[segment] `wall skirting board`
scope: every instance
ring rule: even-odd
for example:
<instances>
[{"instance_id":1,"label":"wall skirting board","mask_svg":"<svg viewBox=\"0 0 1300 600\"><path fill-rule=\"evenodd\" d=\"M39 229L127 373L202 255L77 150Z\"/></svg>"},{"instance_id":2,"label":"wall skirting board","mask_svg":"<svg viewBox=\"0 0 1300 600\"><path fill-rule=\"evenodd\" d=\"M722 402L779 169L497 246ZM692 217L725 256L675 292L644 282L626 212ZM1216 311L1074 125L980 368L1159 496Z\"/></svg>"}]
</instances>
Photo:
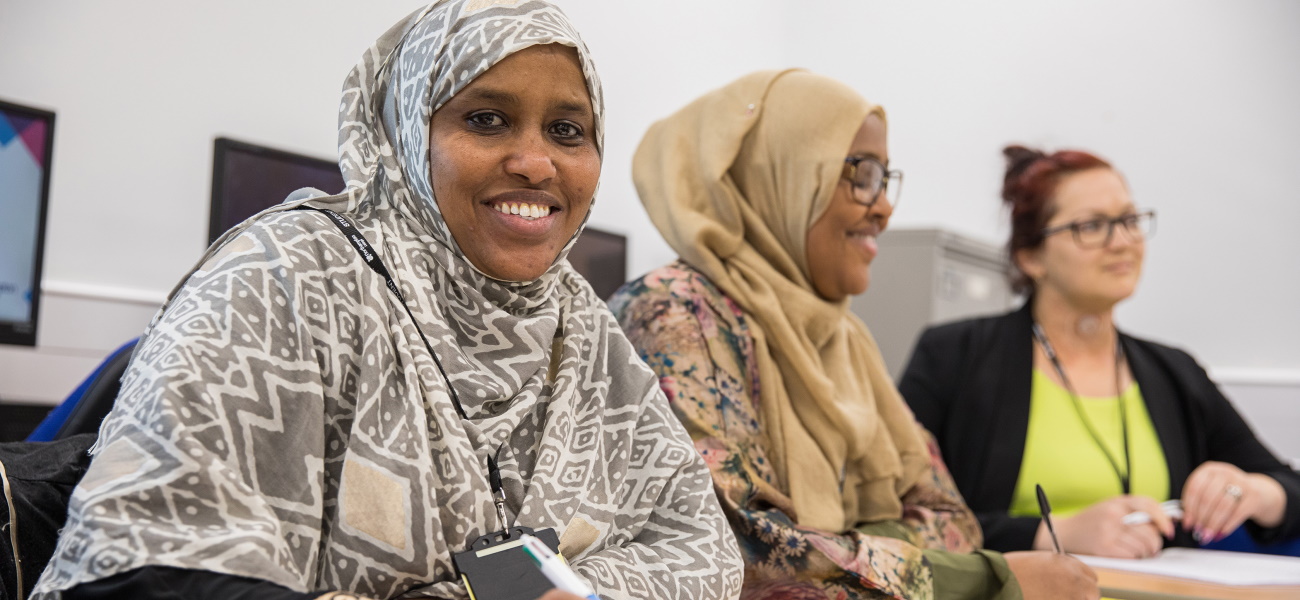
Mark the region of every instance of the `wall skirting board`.
<instances>
[{"instance_id":1,"label":"wall skirting board","mask_svg":"<svg viewBox=\"0 0 1300 600\"><path fill-rule=\"evenodd\" d=\"M1293 466L1300 469L1300 385L1300 369L1211 368L1209 373L1258 435L1281 458L1290 460Z\"/></svg>"},{"instance_id":2,"label":"wall skirting board","mask_svg":"<svg viewBox=\"0 0 1300 600\"><path fill-rule=\"evenodd\" d=\"M0 346L0 402L10 403L55 404L62 400L114 350L131 339L139 336L165 299L165 293L58 281L46 281L42 287L43 292L36 347Z\"/></svg>"},{"instance_id":3,"label":"wall skirting board","mask_svg":"<svg viewBox=\"0 0 1300 600\"><path fill-rule=\"evenodd\" d=\"M0 346L0 402L55 405L77 386L111 351L140 334L165 299L165 293L152 291L48 280L44 285L38 347ZM1209 369L1211 374L1255 430L1277 454L1300 467L1300 369L1276 369L1221 367Z\"/></svg>"}]
</instances>

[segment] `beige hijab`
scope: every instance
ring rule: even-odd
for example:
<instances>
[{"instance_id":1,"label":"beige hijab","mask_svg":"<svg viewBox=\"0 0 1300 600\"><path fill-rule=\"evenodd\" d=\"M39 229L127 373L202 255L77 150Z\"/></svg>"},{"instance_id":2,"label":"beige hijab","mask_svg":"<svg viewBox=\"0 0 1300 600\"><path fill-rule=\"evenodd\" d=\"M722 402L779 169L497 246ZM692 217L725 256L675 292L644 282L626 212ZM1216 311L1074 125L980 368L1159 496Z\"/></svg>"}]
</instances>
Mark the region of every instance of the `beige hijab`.
<instances>
[{"instance_id":1,"label":"beige hijab","mask_svg":"<svg viewBox=\"0 0 1300 600\"><path fill-rule=\"evenodd\" d=\"M770 71L751 74L705 96L651 127L634 158L634 181L652 221L683 260L704 273L751 318L760 375L760 411L769 443L769 457L792 499L798 524L840 532L861 523L901 517L900 496L918 481L929 460L913 417L890 380L876 345L863 323L848 310L848 301L828 302L815 293L809 274L806 247L808 229L827 208L839 182L846 153L863 120L872 112L884 118L884 112L835 80L802 71Z\"/></svg>"}]
</instances>

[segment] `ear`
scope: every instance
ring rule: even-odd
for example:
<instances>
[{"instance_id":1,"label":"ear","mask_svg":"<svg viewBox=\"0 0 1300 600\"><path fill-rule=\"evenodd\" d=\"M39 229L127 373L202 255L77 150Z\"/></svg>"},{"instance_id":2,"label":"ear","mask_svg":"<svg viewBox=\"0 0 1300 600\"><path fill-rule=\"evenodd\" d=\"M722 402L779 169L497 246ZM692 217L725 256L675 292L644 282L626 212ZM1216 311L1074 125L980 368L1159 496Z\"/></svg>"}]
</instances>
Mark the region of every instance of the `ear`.
<instances>
[{"instance_id":1,"label":"ear","mask_svg":"<svg viewBox=\"0 0 1300 600\"><path fill-rule=\"evenodd\" d=\"M1043 246L1033 248L1023 248L1016 251L1014 258L1019 269L1029 277L1033 281L1038 282L1045 274L1046 270L1041 257L1043 250Z\"/></svg>"}]
</instances>

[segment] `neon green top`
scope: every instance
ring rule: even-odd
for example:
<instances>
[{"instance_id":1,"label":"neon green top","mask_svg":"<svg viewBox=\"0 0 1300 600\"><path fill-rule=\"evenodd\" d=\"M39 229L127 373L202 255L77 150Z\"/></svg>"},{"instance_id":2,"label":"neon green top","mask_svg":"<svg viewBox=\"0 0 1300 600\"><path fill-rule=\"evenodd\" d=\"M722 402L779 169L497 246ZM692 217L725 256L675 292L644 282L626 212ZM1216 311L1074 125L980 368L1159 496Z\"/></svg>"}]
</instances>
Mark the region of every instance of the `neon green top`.
<instances>
[{"instance_id":1,"label":"neon green top","mask_svg":"<svg viewBox=\"0 0 1300 600\"><path fill-rule=\"evenodd\" d=\"M1080 419L1068 391L1040 370L1034 369L1029 420L1021 469L1009 511L1012 516L1040 516L1034 484L1041 484L1050 501L1053 514L1069 516L1101 500L1123 494L1119 477ZM1130 481L1132 494L1149 496L1159 502L1169 499L1169 477L1165 456L1138 387L1135 381L1123 392L1128 424L1132 471ZM1118 398L1080 396L1079 400L1084 413L1122 471L1125 467Z\"/></svg>"}]
</instances>

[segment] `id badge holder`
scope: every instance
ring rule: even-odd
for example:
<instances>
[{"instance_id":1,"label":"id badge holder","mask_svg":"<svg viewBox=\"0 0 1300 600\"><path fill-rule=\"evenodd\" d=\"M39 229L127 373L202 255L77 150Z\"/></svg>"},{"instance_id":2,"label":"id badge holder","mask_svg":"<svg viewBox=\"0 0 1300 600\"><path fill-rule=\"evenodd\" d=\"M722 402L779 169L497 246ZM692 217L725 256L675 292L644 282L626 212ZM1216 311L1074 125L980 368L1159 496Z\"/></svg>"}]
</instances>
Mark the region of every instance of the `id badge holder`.
<instances>
[{"instance_id":1,"label":"id badge holder","mask_svg":"<svg viewBox=\"0 0 1300 600\"><path fill-rule=\"evenodd\" d=\"M538 538L558 554L558 537L553 528L547 528L536 532L525 526L516 526L503 531L493 532L475 539L465 551L453 555L453 563L472 600L534 600L554 587L524 550L522 544L522 536L528 533Z\"/></svg>"}]
</instances>

